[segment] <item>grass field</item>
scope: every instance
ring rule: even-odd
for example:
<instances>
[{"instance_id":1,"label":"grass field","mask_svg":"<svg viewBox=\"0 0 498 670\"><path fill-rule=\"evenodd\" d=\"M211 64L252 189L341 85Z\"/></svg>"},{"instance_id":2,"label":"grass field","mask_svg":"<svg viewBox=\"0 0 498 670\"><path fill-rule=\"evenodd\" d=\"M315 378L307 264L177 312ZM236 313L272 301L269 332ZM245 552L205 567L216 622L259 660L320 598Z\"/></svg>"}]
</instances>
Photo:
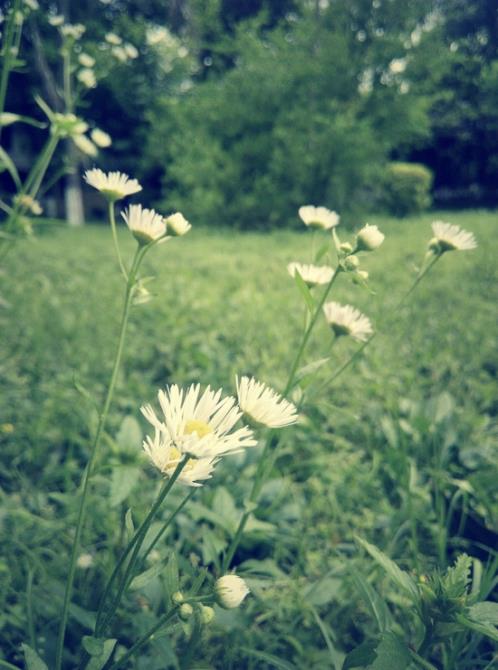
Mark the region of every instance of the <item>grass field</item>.
<instances>
[{"instance_id":1,"label":"grass field","mask_svg":"<svg viewBox=\"0 0 498 670\"><path fill-rule=\"evenodd\" d=\"M496 473L498 403L496 394L497 214L473 211L437 216L475 233L479 246L476 251L446 254L406 302L397 307L415 275L431 236L429 215L403 220L371 218L387 236L380 250L363 256L373 293L340 276L331 298L355 305L370 317L379 334L354 365L331 385L326 380L358 345L344 338L333 345L326 323L319 323L307 350L306 362L332 356L306 391L299 426L287 429L273 478L264 486L262 504L235 557L247 577L253 593L246 607L229 616L221 611L198 647L193 648L181 627L150 645L133 668L340 668L344 654L375 635L374 621L350 577L355 565L387 600L401 630L410 631L410 619L399 596L354 542L355 534L377 544L407 570L420 574L448 567L459 550L487 561L498 517ZM75 230L59 228L19 244L9 256L1 279L0 338L0 531L3 535L0 568L0 645L5 659L20 664L19 643L27 638L48 657L52 654L75 509L75 489L88 456L89 440L112 363L123 290L107 226L90 226ZM304 316L302 300L285 267L292 259L310 263L312 235L306 232L245 233L194 228L188 235L152 250L142 272L155 278L147 285L155 299L133 309L122 368L83 543L93 560L92 568L78 571L70 634L75 639L91 622L91 602L111 564L103 549L124 530L124 514L130 506L138 519L142 517L159 480L141 453L141 439L146 427L138 409L168 383L221 386L233 394L235 375L248 373L282 389L299 340ZM257 449L247 456L224 460L160 547L161 561L173 545L186 565L199 562L214 571L254 472ZM158 586L154 581L131 595L126 606L137 612L132 625L117 622L114 634L124 643L145 628L158 606ZM493 667L490 643L466 641L453 649L458 670ZM120 230L125 255L133 251L133 239Z\"/></svg>"}]
</instances>

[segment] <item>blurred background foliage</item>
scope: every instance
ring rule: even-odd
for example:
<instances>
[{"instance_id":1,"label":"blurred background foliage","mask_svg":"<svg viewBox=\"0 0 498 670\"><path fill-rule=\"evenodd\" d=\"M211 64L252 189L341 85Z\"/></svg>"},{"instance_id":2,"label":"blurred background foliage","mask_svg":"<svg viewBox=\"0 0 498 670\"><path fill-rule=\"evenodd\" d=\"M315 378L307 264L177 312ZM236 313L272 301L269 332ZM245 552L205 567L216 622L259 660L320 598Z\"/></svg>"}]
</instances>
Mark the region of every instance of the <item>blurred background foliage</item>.
<instances>
[{"instance_id":1,"label":"blurred background foliage","mask_svg":"<svg viewBox=\"0 0 498 670\"><path fill-rule=\"evenodd\" d=\"M56 106L48 72L58 86L58 33L47 21L48 16L63 13L66 21L87 26L80 46L97 60L98 87L88 90L79 114L113 136L113 145L95 161L101 168L128 171L145 184L144 200L167 210L180 209L195 223L223 224L244 229L288 225L302 202L322 203L347 215L382 207L405 214L406 202L392 202L391 161L423 163L433 174L433 195L436 206L494 206L498 176L498 11L494 0L315 0L108 0L60 1L40 1L40 9L30 14L21 51L24 64L12 78L6 110L41 117L32 97L37 93ZM7 151L21 144L28 163L42 139L40 130L17 124L4 130ZM137 48L139 57L109 66L104 35L112 31ZM61 203L63 182L52 192ZM431 202L426 191L421 201ZM87 202L90 219L94 212Z\"/></svg>"}]
</instances>

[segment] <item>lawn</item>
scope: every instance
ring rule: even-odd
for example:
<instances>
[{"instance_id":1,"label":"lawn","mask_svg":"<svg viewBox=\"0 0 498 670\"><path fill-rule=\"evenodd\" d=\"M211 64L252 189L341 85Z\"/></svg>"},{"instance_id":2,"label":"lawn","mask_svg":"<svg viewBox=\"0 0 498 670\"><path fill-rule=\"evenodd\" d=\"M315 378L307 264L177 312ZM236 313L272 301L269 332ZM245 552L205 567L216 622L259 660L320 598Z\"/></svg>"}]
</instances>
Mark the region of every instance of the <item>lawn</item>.
<instances>
[{"instance_id":1,"label":"lawn","mask_svg":"<svg viewBox=\"0 0 498 670\"><path fill-rule=\"evenodd\" d=\"M361 256L369 275L369 291L340 276L331 298L353 304L369 316L378 335L364 353L332 384L328 378L359 346L345 337L334 343L325 322L319 324L308 346L305 363L331 356L308 387L305 379L292 398L302 406L299 426L286 429L273 477L266 483L259 509L233 561L247 577L253 593L246 608L229 615L221 611L199 646L191 645L181 627L150 645L133 668L196 667L231 668L340 668L344 654L375 635L373 619L351 577L351 565L368 575L398 616L400 629L410 631L410 618L401 599L354 542L355 534L377 544L407 570L419 574L446 568L462 550L478 558L484 567L490 556L498 514L496 486L496 396L497 214L472 211L399 220L372 217L387 237L378 251ZM25 612L38 623L27 628L28 640L50 658L59 614L75 509L75 490L87 458L95 418L110 372L124 289L106 225L71 229L56 227L19 244L7 259L1 279L0 531L3 535L0 563L0 634L4 658L20 664L19 643L26 639ZM89 605L112 565L105 547L126 534L126 510L141 519L159 479L142 454L141 440L147 426L138 409L145 402L155 402L157 390L171 383L213 385L233 394L236 374L251 374L282 390L303 329L304 301L285 267L291 261L311 262L311 247L319 248L328 235L280 230L266 234L195 228L150 252L143 271L154 300L133 309L124 358L90 507L90 521L83 537L84 552L92 556L92 567L78 570L69 640L87 630L93 614ZM255 472L258 450L223 461L159 546L158 560L167 560L172 546L180 557L180 572L199 563L215 571ZM408 299L402 301L424 256L433 218L447 219L474 233L480 245L476 251L445 254ZM133 591L125 606L138 614L113 632L125 645L145 628L158 606L160 575ZM461 655L459 670L483 667L493 656L488 642L476 642ZM119 231L126 257L132 253L134 242L125 229Z\"/></svg>"}]
</instances>

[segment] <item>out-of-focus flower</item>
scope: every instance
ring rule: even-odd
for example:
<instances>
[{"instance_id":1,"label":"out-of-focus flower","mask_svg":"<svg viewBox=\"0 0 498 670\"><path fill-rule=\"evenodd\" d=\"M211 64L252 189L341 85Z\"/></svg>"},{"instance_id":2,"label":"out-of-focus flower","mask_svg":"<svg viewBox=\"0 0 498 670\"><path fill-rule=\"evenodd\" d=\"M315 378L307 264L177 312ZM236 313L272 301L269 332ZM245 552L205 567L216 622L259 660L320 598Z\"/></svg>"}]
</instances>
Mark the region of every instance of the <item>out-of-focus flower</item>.
<instances>
[{"instance_id":1,"label":"out-of-focus flower","mask_svg":"<svg viewBox=\"0 0 498 670\"><path fill-rule=\"evenodd\" d=\"M477 243L473 234L460 228L459 226L447 222L439 221L433 221L432 226L433 232L435 237L429 242L429 247L433 252L441 254L447 251L458 250L462 251L477 248Z\"/></svg>"},{"instance_id":2,"label":"out-of-focus flower","mask_svg":"<svg viewBox=\"0 0 498 670\"><path fill-rule=\"evenodd\" d=\"M397 58L392 60L389 64L389 71L393 74L402 74L406 70L407 62L407 58Z\"/></svg>"},{"instance_id":3,"label":"out-of-focus flower","mask_svg":"<svg viewBox=\"0 0 498 670\"><path fill-rule=\"evenodd\" d=\"M110 136L99 128L96 128L91 131L90 135L92 140L98 147L103 148L107 148L112 144L112 140Z\"/></svg>"},{"instance_id":4,"label":"out-of-focus flower","mask_svg":"<svg viewBox=\"0 0 498 670\"><path fill-rule=\"evenodd\" d=\"M97 156L98 150L94 143L87 137L82 134L80 135L76 135L72 138L74 143L77 147L81 151L88 156L93 157Z\"/></svg>"},{"instance_id":5,"label":"out-of-focus flower","mask_svg":"<svg viewBox=\"0 0 498 670\"><path fill-rule=\"evenodd\" d=\"M222 390L214 391L208 386L200 397L200 385L191 385L185 392L175 384L159 391L158 398L162 413L160 419L149 404L140 408L145 417L161 435L164 443L177 449L180 453L201 459L206 458L215 459L231 453L236 453L257 444L252 432L247 426L234 430L235 425L242 415L233 397L222 398Z\"/></svg>"},{"instance_id":6,"label":"out-of-focus flower","mask_svg":"<svg viewBox=\"0 0 498 670\"><path fill-rule=\"evenodd\" d=\"M225 609L231 609L239 607L250 591L245 581L241 578L235 575L225 575L217 580L215 584L215 592L218 603Z\"/></svg>"},{"instance_id":7,"label":"out-of-focus flower","mask_svg":"<svg viewBox=\"0 0 498 670\"><path fill-rule=\"evenodd\" d=\"M36 216L41 215L43 210L39 202L31 196L27 194L18 194L14 199L15 204L20 208L31 213Z\"/></svg>"},{"instance_id":8,"label":"out-of-focus flower","mask_svg":"<svg viewBox=\"0 0 498 670\"><path fill-rule=\"evenodd\" d=\"M96 62L94 58L88 54L83 52L84 53L79 54L78 57L78 61L82 66L86 68L90 68L94 67L95 63Z\"/></svg>"},{"instance_id":9,"label":"out-of-focus flower","mask_svg":"<svg viewBox=\"0 0 498 670\"><path fill-rule=\"evenodd\" d=\"M124 49L126 54L128 58L133 59L131 60L136 59L139 55L137 48L133 45L129 43L128 43L124 45Z\"/></svg>"},{"instance_id":10,"label":"out-of-focus flower","mask_svg":"<svg viewBox=\"0 0 498 670\"><path fill-rule=\"evenodd\" d=\"M385 238L384 234L380 231L376 225L367 224L356 234L356 249L359 251L371 251L376 249L381 245Z\"/></svg>"},{"instance_id":11,"label":"out-of-focus flower","mask_svg":"<svg viewBox=\"0 0 498 670\"><path fill-rule=\"evenodd\" d=\"M76 563L77 567L81 569L86 569L90 568L93 564L94 563L94 559L92 555L88 553L84 553L79 556Z\"/></svg>"},{"instance_id":12,"label":"out-of-focus flower","mask_svg":"<svg viewBox=\"0 0 498 670\"><path fill-rule=\"evenodd\" d=\"M122 215L128 227L140 245L146 245L165 237L166 231L166 226L163 217L152 209L143 208L140 204L129 206L128 211L123 212Z\"/></svg>"},{"instance_id":13,"label":"out-of-focus flower","mask_svg":"<svg viewBox=\"0 0 498 670\"><path fill-rule=\"evenodd\" d=\"M33 11L35 11L39 9L39 4L37 0L24 0L24 5Z\"/></svg>"},{"instance_id":14,"label":"out-of-focus flower","mask_svg":"<svg viewBox=\"0 0 498 670\"><path fill-rule=\"evenodd\" d=\"M114 46L111 50L112 55L118 60L123 63L127 61L128 60L128 56L124 47L120 46Z\"/></svg>"},{"instance_id":15,"label":"out-of-focus flower","mask_svg":"<svg viewBox=\"0 0 498 670\"><path fill-rule=\"evenodd\" d=\"M82 24L64 24L60 26L60 31L62 35L66 38L74 39L76 41L80 39L86 30L86 27Z\"/></svg>"},{"instance_id":16,"label":"out-of-focus flower","mask_svg":"<svg viewBox=\"0 0 498 670\"><path fill-rule=\"evenodd\" d=\"M136 193L142 190L142 187L136 179L132 179L126 174L116 171L106 174L100 169L96 168L86 171L84 178L87 183L98 190L107 198L112 201L120 200L125 197Z\"/></svg>"},{"instance_id":17,"label":"out-of-focus flower","mask_svg":"<svg viewBox=\"0 0 498 670\"><path fill-rule=\"evenodd\" d=\"M296 407L271 388L253 378L243 376L240 380L236 378L237 393L239 406L247 417L253 421L274 428L284 427L293 424L298 420L298 416Z\"/></svg>"},{"instance_id":18,"label":"out-of-focus flower","mask_svg":"<svg viewBox=\"0 0 498 670\"><path fill-rule=\"evenodd\" d=\"M76 76L79 81L87 88L93 88L97 85L97 81L94 72L91 68L84 68L79 70Z\"/></svg>"},{"instance_id":19,"label":"out-of-focus flower","mask_svg":"<svg viewBox=\"0 0 498 670\"><path fill-rule=\"evenodd\" d=\"M55 27L58 27L63 25L65 20L63 15L52 15L54 16L50 16L48 20L49 24Z\"/></svg>"},{"instance_id":20,"label":"out-of-focus flower","mask_svg":"<svg viewBox=\"0 0 498 670\"><path fill-rule=\"evenodd\" d=\"M348 335L359 341L366 341L373 332L370 320L358 310L350 305L342 305L336 302L328 302L323 307L325 318L337 337L344 335Z\"/></svg>"},{"instance_id":21,"label":"out-of-focus flower","mask_svg":"<svg viewBox=\"0 0 498 670\"><path fill-rule=\"evenodd\" d=\"M290 276L295 277L297 272L309 287L316 285L320 285L329 283L334 273L333 267L325 266L317 266L310 264L302 264L298 262L290 262L287 267Z\"/></svg>"},{"instance_id":22,"label":"out-of-focus flower","mask_svg":"<svg viewBox=\"0 0 498 670\"><path fill-rule=\"evenodd\" d=\"M308 226L327 230L338 225L340 221L339 215L335 212L331 211L324 207L317 207L310 205L306 206L299 207L299 215L303 222Z\"/></svg>"},{"instance_id":23,"label":"out-of-focus flower","mask_svg":"<svg viewBox=\"0 0 498 670\"><path fill-rule=\"evenodd\" d=\"M168 234L175 236L183 236L191 229L191 225L184 217L179 211L167 217L165 220L167 227Z\"/></svg>"},{"instance_id":24,"label":"out-of-focus flower","mask_svg":"<svg viewBox=\"0 0 498 670\"><path fill-rule=\"evenodd\" d=\"M73 137L84 134L88 128L88 124L71 113L66 114L56 113L53 116L51 129L52 133L62 138Z\"/></svg>"},{"instance_id":25,"label":"out-of-focus flower","mask_svg":"<svg viewBox=\"0 0 498 670\"><path fill-rule=\"evenodd\" d=\"M105 41L112 45L116 46L121 44L122 43L122 39L116 34L112 32L108 32L105 36Z\"/></svg>"}]
</instances>

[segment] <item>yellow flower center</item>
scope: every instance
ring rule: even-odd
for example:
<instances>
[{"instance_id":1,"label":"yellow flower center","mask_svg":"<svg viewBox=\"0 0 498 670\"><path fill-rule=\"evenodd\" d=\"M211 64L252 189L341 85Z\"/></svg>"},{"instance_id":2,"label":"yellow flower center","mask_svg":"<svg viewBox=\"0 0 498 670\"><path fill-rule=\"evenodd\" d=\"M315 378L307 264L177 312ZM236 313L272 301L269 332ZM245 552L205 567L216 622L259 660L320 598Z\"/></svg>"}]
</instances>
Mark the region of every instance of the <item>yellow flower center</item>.
<instances>
[{"instance_id":1,"label":"yellow flower center","mask_svg":"<svg viewBox=\"0 0 498 670\"><path fill-rule=\"evenodd\" d=\"M201 438L208 434L213 432L212 428L208 423L195 419L191 419L186 422L185 427L184 434L190 435L196 433L199 438Z\"/></svg>"}]
</instances>

